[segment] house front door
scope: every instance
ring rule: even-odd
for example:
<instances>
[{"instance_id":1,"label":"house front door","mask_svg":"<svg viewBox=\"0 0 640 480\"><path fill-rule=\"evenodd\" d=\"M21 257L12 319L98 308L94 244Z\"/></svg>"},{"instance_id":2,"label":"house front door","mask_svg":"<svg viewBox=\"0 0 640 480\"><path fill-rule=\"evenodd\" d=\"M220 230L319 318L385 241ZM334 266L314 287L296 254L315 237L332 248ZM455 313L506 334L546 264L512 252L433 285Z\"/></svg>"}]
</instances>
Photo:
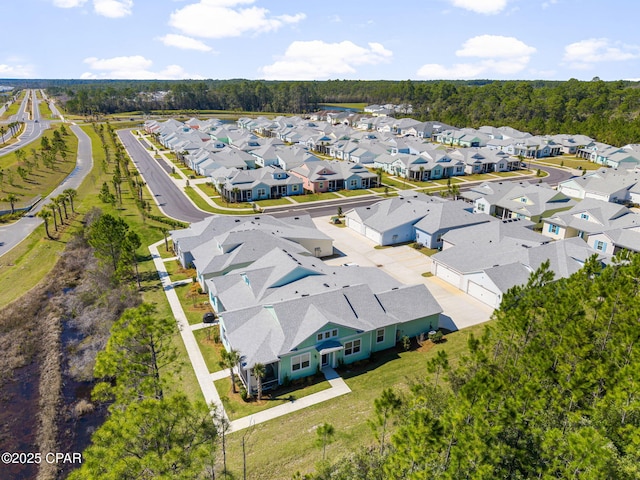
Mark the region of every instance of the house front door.
<instances>
[{"instance_id":1,"label":"house front door","mask_svg":"<svg viewBox=\"0 0 640 480\"><path fill-rule=\"evenodd\" d=\"M321 357L321 366L324 367L328 366L329 362L329 354L323 354Z\"/></svg>"}]
</instances>

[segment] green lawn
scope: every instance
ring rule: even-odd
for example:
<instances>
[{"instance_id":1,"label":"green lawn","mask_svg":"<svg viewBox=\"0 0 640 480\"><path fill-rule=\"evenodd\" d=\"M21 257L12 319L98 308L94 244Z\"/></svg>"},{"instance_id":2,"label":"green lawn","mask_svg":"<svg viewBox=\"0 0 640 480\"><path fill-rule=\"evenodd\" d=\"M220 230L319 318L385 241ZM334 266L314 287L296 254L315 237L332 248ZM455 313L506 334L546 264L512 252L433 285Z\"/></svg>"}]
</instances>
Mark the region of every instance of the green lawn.
<instances>
[{"instance_id":1,"label":"green lawn","mask_svg":"<svg viewBox=\"0 0 640 480\"><path fill-rule=\"evenodd\" d=\"M219 363L222 359L221 354L221 350L224 348L222 343L215 343L213 339L213 330L219 328L218 325L213 325L209 327L194 331L194 335L206 364L209 372L213 373L221 370Z\"/></svg>"},{"instance_id":2,"label":"green lawn","mask_svg":"<svg viewBox=\"0 0 640 480\"><path fill-rule=\"evenodd\" d=\"M213 185L206 183L201 183L192 185L196 188L200 189L206 195L210 197L217 197L219 196L219 192L213 186Z\"/></svg>"},{"instance_id":3,"label":"green lawn","mask_svg":"<svg viewBox=\"0 0 640 480\"><path fill-rule=\"evenodd\" d=\"M384 388L392 387L399 391L406 391L412 381L423 379L428 376L426 365L440 351L446 351L451 364L456 365L459 357L467 351L467 343L469 332L479 337L484 327L480 325L446 335L446 342L436 345L429 342L419 349L406 352L391 350L377 354L373 362L367 367L348 370L340 372L352 391L348 394L255 426L249 431L239 431L228 436L227 451L228 467L237 478L242 472L242 440L244 435L247 454L247 477L255 480L290 479L296 471L306 473L314 470L314 466L322 457L322 450L315 445L316 437L315 428L323 423L330 423L335 429L335 441L327 447L328 460L335 461L362 446L375 445L376 441L367 421L374 418L374 400L379 397ZM223 388L229 388L229 380Z\"/></svg>"},{"instance_id":4,"label":"green lawn","mask_svg":"<svg viewBox=\"0 0 640 480\"><path fill-rule=\"evenodd\" d=\"M256 201L255 203L259 205L261 207L278 206L287 205L292 205L293 203L285 197L277 199L271 199ZM293 197L297 198L297 196Z\"/></svg>"},{"instance_id":5,"label":"green lawn","mask_svg":"<svg viewBox=\"0 0 640 480\"><path fill-rule=\"evenodd\" d=\"M578 157L572 156L561 156L557 157L540 159L536 163L553 165L554 166L563 166L576 169L580 168L584 170L597 170L603 166Z\"/></svg>"},{"instance_id":6,"label":"green lawn","mask_svg":"<svg viewBox=\"0 0 640 480\"><path fill-rule=\"evenodd\" d=\"M372 193L366 189L357 189L355 190L340 190L338 193L346 197L352 197L365 195L369 195Z\"/></svg>"},{"instance_id":7,"label":"green lawn","mask_svg":"<svg viewBox=\"0 0 640 480\"><path fill-rule=\"evenodd\" d=\"M447 186L449 183L453 185L453 184L457 184L464 183L464 181L459 178L453 177L449 177L451 178L445 179L431 180L427 182L426 181L427 186L432 184L435 185Z\"/></svg>"},{"instance_id":8,"label":"green lawn","mask_svg":"<svg viewBox=\"0 0 640 480\"><path fill-rule=\"evenodd\" d=\"M331 199L340 198L335 193L331 192L327 192L321 193L299 195L291 197L295 202L304 203L323 200L327 200Z\"/></svg>"},{"instance_id":9,"label":"green lawn","mask_svg":"<svg viewBox=\"0 0 640 480\"><path fill-rule=\"evenodd\" d=\"M2 180L0 184L0 199L14 193L19 199L16 205L17 209L27 204L39 195L43 197L52 192L71 171L75 168L77 152L77 137L70 132L64 139L67 146L64 158L59 154L52 168L45 166L40 156L42 150L39 141L19 150L25 153L24 163L20 164L15 152L0 157L0 167L3 171ZM24 179L18 174L18 167L27 168L27 163L32 163L32 171L26 175ZM46 131L43 136L50 141L53 137L53 130L60 128L57 126ZM0 201L0 210L6 205Z\"/></svg>"},{"instance_id":10,"label":"green lawn","mask_svg":"<svg viewBox=\"0 0 640 480\"><path fill-rule=\"evenodd\" d=\"M171 261L164 262L165 266L170 277L173 282L181 280L189 279L193 278L196 274L196 269L184 269L178 260L173 260ZM165 248L160 247L161 251Z\"/></svg>"},{"instance_id":11,"label":"green lawn","mask_svg":"<svg viewBox=\"0 0 640 480\"><path fill-rule=\"evenodd\" d=\"M395 187L401 189L410 189L415 187L415 185L408 181L404 181L396 178L392 178L387 174L383 174L383 178L382 181L383 185L387 185L391 187Z\"/></svg>"},{"instance_id":12,"label":"green lawn","mask_svg":"<svg viewBox=\"0 0 640 480\"><path fill-rule=\"evenodd\" d=\"M42 101L40 101L38 105L39 110L40 114L43 118L48 119L52 117L52 112L50 108L49 107L48 102Z\"/></svg>"},{"instance_id":13,"label":"green lawn","mask_svg":"<svg viewBox=\"0 0 640 480\"><path fill-rule=\"evenodd\" d=\"M174 289L179 299L188 322L191 325L202 323L203 314L212 311L207 294L198 294L196 290L198 287L191 283L189 284L181 285L174 287Z\"/></svg>"},{"instance_id":14,"label":"green lawn","mask_svg":"<svg viewBox=\"0 0 640 480\"><path fill-rule=\"evenodd\" d=\"M230 378L226 378L215 381L214 384L219 394L229 418L233 420L247 416L280 405L297 400L304 397L330 388L329 382L325 380L322 376L321 379L314 379L311 385L305 384L301 386L282 387L272 392L270 391L264 393L262 401L258 403L255 399L246 403L237 392L235 395L232 391Z\"/></svg>"}]
</instances>

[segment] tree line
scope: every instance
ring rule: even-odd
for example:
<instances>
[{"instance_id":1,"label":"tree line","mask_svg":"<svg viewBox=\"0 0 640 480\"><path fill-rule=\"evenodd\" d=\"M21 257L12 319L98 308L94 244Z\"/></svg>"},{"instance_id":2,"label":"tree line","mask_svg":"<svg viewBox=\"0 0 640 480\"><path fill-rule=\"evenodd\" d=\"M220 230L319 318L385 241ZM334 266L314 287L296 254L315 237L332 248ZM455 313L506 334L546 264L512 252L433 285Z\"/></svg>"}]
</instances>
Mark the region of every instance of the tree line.
<instances>
[{"instance_id":1,"label":"tree line","mask_svg":"<svg viewBox=\"0 0 640 480\"><path fill-rule=\"evenodd\" d=\"M636 142L640 136L640 90L637 82L621 81L607 82L594 78L591 82L572 79L565 81L370 81L348 80L309 81L215 80L189 81L126 81L49 85L48 94L58 99L68 112L78 114L108 114L136 111L147 112L167 110L217 110L288 113L308 113L319 109L323 103L346 102L412 104L412 117L421 120L434 120L460 127L499 126L506 125L536 134L581 133L610 144L619 145Z\"/></svg>"}]
</instances>

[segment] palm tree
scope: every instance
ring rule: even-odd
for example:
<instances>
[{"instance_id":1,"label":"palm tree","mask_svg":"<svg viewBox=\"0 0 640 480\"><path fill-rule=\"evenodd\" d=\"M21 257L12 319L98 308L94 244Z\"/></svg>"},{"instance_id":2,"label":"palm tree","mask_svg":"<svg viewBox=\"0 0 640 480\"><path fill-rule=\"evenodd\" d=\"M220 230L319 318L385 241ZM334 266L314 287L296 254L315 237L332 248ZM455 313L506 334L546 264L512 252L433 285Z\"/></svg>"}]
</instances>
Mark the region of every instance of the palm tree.
<instances>
[{"instance_id":1,"label":"palm tree","mask_svg":"<svg viewBox=\"0 0 640 480\"><path fill-rule=\"evenodd\" d=\"M2 140L2 142L3 146L6 142L4 136L6 132L6 128L4 126L0 126L0 137Z\"/></svg>"},{"instance_id":2,"label":"palm tree","mask_svg":"<svg viewBox=\"0 0 640 480\"><path fill-rule=\"evenodd\" d=\"M223 368L229 368L230 372L230 376L232 385L232 389L233 393L237 393L236 389L234 369L240 360L240 355L238 351L233 349L228 351L224 349L221 354L222 359L219 364Z\"/></svg>"},{"instance_id":3,"label":"palm tree","mask_svg":"<svg viewBox=\"0 0 640 480\"><path fill-rule=\"evenodd\" d=\"M73 213L75 213L73 199L77 196L77 192L76 190L72 188L68 188L63 191L63 194L67 196L68 199Z\"/></svg>"},{"instance_id":4,"label":"palm tree","mask_svg":"<svg viewBox=\"0 0 640 480\"><path fill-rule=\"evenodd\" d=\"M62 216L62 211L60 206L60 202L57 197L53 197L55 198L51 198L51 204L53 205L54 209L53 208L55 216L55 211L56 209L60 217L60 224L63 225L64 221L63 217Z\"/></svg>"},{"instance_id":5,"label":"palm tree","mask_svg":"<svg viewBox=\"0 0 640 480\"><path fill-rule=\"evenodd\" d=\"M19 199L18 195L14 194L15 193L10 193L2 200L9 203L10 204L11 212L12 216L15 212L15 204Z\"/></svg>"},{"instance_id":6,"label":"palm tree","mask_svg":"<svg viewBox=\"0 0 640 480\"><path fill-rule=\"evenodd\" d=\"M256 379L257 383L257 401L260 402L262 397L262 381L266 373L266 369L264 364L260 363L256 363L253 368L253 374Z\"/></svg>"},{"instance_id":7,"label":"palm tree","mask_svg":"<svg viewBox=\"0 0 640 480\"><path fill-rule=\"evenodd\" d=\"M49 226L48 221L50 217L51 219L51 214L52 213L47 210L42 210L36 215L39 217L43 219L44 221L45 228L46 234L48 238L52 239L52 238L49 231Z\"/></svg>"},{"instance_id":8,"label":"palm tree","mask_svg":"<svg viewBox=\"0 0 640 480\"><path fill-rule=\"evenodd\" d=\"M56 206L52 203L50 203L46 205L51 211L54 222L54 227L57 232L58 230L56 214Z\"/></svg>"},{"instance_id":9,"label":"palm tree","mask_svg":"<svg viewBox=\"0 0 640 480\"><path fill-rule=\"evenodd\" d=\"M238 201L238 194L240 191L238 187L234 187L232 191L234 195L234 202L237 203Z\"/></svg>"},{"instance_id":10,"label":"palm tree","mask_svg":"<svg viewBox=\"0 0 640 480\"><path fill-rule=\"evenodd\" d=\"M56 196L56 200L63 206L65 217L65 219L68 219L67 207L66 206L67 199L66 195L62 194Z\"/></svg>"}]
</instances>

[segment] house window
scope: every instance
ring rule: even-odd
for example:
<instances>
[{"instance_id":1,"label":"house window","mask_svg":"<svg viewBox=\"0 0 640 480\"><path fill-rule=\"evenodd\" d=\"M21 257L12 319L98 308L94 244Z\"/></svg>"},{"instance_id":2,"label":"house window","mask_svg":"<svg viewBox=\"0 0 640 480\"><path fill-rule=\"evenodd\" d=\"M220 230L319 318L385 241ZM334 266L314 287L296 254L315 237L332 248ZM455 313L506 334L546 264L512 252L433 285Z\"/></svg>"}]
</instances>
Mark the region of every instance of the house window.
<instances>
[{"instance_id":1,"label":"house window","mask_svg":"<svg viewBox=\"0 0 640 480\"><path fill-rule=\"evenodd\" d=\"M382 343L384 340L385 329L383 328L381 328L376 330L376 343Z\"/></svg>"},{"instance_id":2,"label":"house window","mask_svg":"<svg viewBox=\"0 0 640 480\"><path fill-rule=\"evenodd\" d=\"M585 213L582 213L580 216L580 218L585 220L589 220L589 215Z\"/></svg>"},{"instance_id":3,"label":"house window","mask_svg":"<svg viewBox=\"0 0 640 480\"><path fill-rule=\"evenodd\" d=\"M548 229L549 233L555 234L559 234L559 226L551 224L550 224Z\"/></svg>"},{"instance_id":4,"label":"house window","mask_svg":"<svg viewBox=\"0 0 640 480\"><path fill-rule=\"evenodd\" d=\"M257 193L258 197L262 197L266 195L266 190L262 188L259 188L257 191Z\"/></svg>"},{"instance_id":5,"label":"house window","mask_svg":"<svg viewBox=\"0 0 640 480\"><path fill-rule=\"evenodd\" d=\"M324 331L318 333L316 339L317 337L317 341L321 341L327 339L333 338L338 336L338 329L333 329L331 330Z\"/></svg>"},{"instance_id":6,"label":"house window","mask_svg":"<svg viewBox=\"0 0 640 480\"><path fill-rule=\"evenodd\" d=\"M595 249L599 251L605 251L606 247L606 243L601 241L596 241L595 244Z\"/></svg>"},{"instance_id":7,"label":"house window","mask_svg":"<svg viewBox=\"0 0 640 480\"><path fill-rule=\"evenodd\" d=\"M526 197L522 197L520 200L521 203L526 203L527 201Z\"/></svg>"},{"instance_id":8,"label":"house window","mask_svg":"<svg viewBox=\"0 0 640 480\"><path fill-rule=\"evenodd\" d=\"M361 341L362 340L358 339L357 340L349 341L350 342L345 342L344 347L344 356L348 356L356 354L360 352L361 348Z\"/></svg>"},{"instance_id":9,"label":"house window","mask_svg":"<svg viewBox=\"0 0 640 480\"><path fill-rule=\"evenodd\" d=\"M478 203L477 206L477 210L481 212L484 212L485 210L485 205L482 203Z\"/></svg>"},{"instance_id":10,"label":"house window","mask_svg":"<svg viewBox=\"0 0 640 480\"><path fill-rule=\"evenodd\" d=\"M324 188L324 182L319 182L319 187L320 189Z\"/></svg>"},{"instance_id":11,"label":"house window","mask_svg":"<svg viewBox=\"0 0 640 480\"><path fill-rule=\"evenodd\" d=\"M298 185L292 185L292 189L291 187L292 192L297 192L298 190Z\"/></svg>"},{"instance_id":12,"label":"house window","mask_svg":"<svg viewBox=\"0 0 640 480\"><path fill-rule=\"evenodd\" d=\"M309 352L304 354L292 357L291 362L291 371L295 371L303 370L310 367L310 356Z\"/></svg>"},{"instance_id":13,"label":"house window","mask_svg":"<svg viewBox=\"0 0 640 480\"><path fill-rule=\"evenodd\" d=\"M350 179L350 185L353 189L354 188L357 186L357 181L356 179L352 179L351 181Z\"/></svg>"}]
</instances>

